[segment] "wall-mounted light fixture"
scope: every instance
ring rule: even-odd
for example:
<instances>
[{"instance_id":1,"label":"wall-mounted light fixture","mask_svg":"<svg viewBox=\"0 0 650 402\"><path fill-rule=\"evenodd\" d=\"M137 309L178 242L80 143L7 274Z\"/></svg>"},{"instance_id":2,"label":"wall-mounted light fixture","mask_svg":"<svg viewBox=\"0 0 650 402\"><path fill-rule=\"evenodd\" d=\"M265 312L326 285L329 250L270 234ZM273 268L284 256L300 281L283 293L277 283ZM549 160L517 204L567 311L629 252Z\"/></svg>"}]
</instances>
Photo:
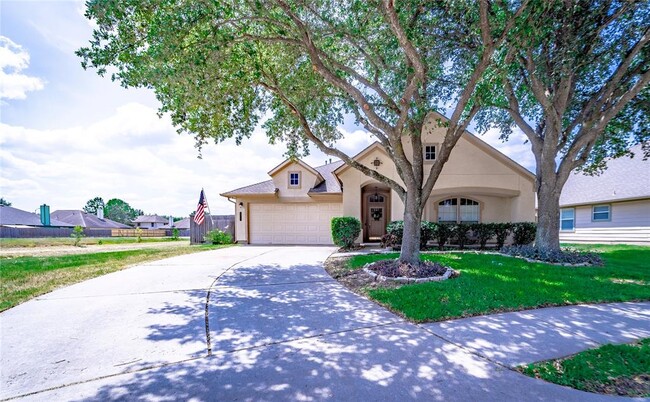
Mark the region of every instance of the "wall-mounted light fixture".
<instances>
[{"instance_id":1,"label":"wall-mounted light fixture","mask_svg":"<svg viewBox=\"0 0 650 402\"><path fill-rule=\"evenodd\" d=\"M243 202L239 202L239 207L242 208L243 208L244 205Z\"/></svg>"}]
</instances>

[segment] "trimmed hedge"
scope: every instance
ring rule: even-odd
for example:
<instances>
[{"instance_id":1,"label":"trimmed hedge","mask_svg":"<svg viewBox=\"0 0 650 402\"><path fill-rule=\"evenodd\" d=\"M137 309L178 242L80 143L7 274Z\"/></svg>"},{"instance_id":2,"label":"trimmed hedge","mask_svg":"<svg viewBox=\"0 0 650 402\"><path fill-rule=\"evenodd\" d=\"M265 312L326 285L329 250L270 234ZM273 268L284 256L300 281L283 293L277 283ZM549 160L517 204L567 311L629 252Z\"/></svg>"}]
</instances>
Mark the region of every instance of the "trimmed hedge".
<instances>
[{"instance_id":1,"label":"trimmed hedge","mask_svg":"<svg viewBox=\"0 0 650 402\"><path fill-rule=\"evenodd\" d=\"M531 222L521 222L517 223L514 223L512 228L513 236L513 245L527 245L533 243L535 239L536 233L536 224Z\"/></svg>"},{"instance_id":2,"label":"trimmed hedge","mask_svg":"<svg viewBox=\"0 0 650 402\"><path fill-rule=\"evenodd\" d=\"M333 241L337 246L345 248L352 248L361 231L361 222L356 217L336 217L331 219L331 228Z\"/></svg>"},{"instance_id":3,"label":"trimmed hedge","mask_svg":"<svg viewBox=\"0 0 650 402\"><path fill-rule=\"evenodd\" d=\"M513 244L518 245L530 244L535 240L536 224L532 222L506 223L478 223L472 224L438 223L421 221L421 231L420 248L424 249L429 241L434 240L441 251L451 241L455 241L460 249L464 249L466 245L478 242L480 249L485 249L487 242L494 239L496 243L496 249L502 249L509 235L513 233ZM403 221L392 221L387 226L387 234L381 243L390 246L402 243L403 233Z\"/></svg>"}]
</instances>

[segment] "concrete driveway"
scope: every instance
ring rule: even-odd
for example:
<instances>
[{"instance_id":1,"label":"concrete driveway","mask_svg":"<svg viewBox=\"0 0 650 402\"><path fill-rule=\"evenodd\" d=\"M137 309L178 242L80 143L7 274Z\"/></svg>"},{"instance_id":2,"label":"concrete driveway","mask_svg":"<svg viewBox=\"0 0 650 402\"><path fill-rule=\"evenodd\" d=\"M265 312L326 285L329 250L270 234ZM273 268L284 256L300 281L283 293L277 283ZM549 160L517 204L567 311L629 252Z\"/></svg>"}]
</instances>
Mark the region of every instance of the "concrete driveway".
<instances>
[{"instance_id":1,"label":"concrete driveway","mask_svg":"<svg viewBox=\"0 0 650 402\"><path fill-rule=\"evenodd\" d=\"M511 370L515 364L570 354L605 341L625 341L650 335L650 303L568 307L564 310L550 309L422 325L411 324L343 288L323 271L322 263L334 249L322 247L235 247L167 259L111 274L47 294L1 314L0 399L19 397L34 400L323 400L347 400L610 400L614 398L585 393L527 378Z\"/></svg>"}]
</instances>

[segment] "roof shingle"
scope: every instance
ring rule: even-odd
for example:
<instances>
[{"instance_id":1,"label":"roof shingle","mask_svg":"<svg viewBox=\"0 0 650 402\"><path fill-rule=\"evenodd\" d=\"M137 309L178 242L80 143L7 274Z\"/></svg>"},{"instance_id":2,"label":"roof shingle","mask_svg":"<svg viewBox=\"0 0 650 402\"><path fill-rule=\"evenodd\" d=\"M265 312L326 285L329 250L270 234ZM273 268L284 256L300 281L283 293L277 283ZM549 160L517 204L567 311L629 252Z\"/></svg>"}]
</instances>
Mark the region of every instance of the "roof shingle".
<instances>
[{"instance_id":1,"label":"roof shingle","mask_svg":"<svg viewBox=\"0 0 650 402\"><path fill-rule=\"evenodd\" d=\"M559 202L560 206L565 206L631 199L650 198L650 159L643 160L643 152L640 145L630 149L636 155L632 158L627 156L609 160L605 171L598 176L590 176L577 172L571 175L564 186Z\"/></svg>"}]
</instances>

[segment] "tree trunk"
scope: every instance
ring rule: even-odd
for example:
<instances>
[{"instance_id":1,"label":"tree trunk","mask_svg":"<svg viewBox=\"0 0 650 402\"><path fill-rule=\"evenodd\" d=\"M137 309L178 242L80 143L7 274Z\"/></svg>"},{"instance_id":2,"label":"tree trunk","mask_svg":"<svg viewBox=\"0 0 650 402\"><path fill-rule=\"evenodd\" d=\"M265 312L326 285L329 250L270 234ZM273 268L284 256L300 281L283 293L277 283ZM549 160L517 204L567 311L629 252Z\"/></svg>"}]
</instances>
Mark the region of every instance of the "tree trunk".
<instances>
[{"instance_id":1,"label":"tree trunk","mask_svg":"<svg viewBox=\"0 0 650 402\"><path fill-rule=\"evenodd\" d=\"M557 186L557 180L554 173L552 176L543 178L537 194L538 200L538 220L535 243L536 248L548 251L556 251L560 249L559 235L560 225L560 216L559 199L561 191L561 186Z\"/></svg>"},{"instance_id":2,"label":"tree trunk","mask_svg":"<svg viewBox=\"0 0 650 402\"><path fill-rule=\"evenodd\" d=\"M404 263L415 264L419 263L420 259L420 246L421 228L422 212L421 197L413 196L411 192L407 194L405 202L404 223L402 245L399 260Z\"/></svg>"}]
</instances>

